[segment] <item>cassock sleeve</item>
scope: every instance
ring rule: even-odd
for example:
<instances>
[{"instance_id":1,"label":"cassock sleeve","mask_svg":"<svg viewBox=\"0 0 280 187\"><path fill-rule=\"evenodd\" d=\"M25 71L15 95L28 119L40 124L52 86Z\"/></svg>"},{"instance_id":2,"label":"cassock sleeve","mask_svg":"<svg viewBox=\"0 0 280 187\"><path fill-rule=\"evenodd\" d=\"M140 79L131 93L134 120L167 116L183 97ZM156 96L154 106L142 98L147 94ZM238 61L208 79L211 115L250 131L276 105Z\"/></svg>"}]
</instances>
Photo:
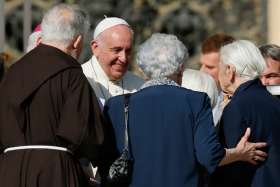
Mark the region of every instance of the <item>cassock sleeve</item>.
<instances>
[{"instance_id":1,"label":"cassock sleeve","mask_svg":"<svg viewBox=\"0 0 280 187\"><path fill-rule=\"evenodd\" d=\"M86 78L83 74L81 69L76 68L76 69L69 70L68 76L69 76L67 84L67 91L63 108L61 115L57 136L61 138L66 143L68 148L74 152L77 157L85 157L92 161L96 160L98 156L98 151L99 147L103 142L104 137L103 134L103 119L99 107L97 99Z\"/></svg>"},{"instance_id":2,"label":"cassock sleeve","mask_svg":"<svg viewBox=\"0 0 280 187\"><path fill-rule=\"evenodd\" d=\"M221 145L218 140L218 138L214 128L212 113L209 97L205 94L203 94L203 98L199 100L200 102L201 103L196 102L195 106L196 105L194 113L195 122L194 129L194 144L196 156L198 160L198 162L202 165L207 169L209 173L212 173L216 168L221 160L224 156L225 152L224 148Z\"/></svg>"}]
</instances>

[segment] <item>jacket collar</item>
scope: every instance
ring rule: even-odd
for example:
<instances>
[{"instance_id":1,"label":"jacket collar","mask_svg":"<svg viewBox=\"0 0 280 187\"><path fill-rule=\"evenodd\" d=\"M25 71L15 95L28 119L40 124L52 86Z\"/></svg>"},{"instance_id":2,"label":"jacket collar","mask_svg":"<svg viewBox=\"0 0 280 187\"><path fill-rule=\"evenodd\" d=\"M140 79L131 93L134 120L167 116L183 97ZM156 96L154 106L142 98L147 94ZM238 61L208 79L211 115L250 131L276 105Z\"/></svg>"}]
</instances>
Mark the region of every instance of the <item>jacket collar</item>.
<instances>
[{"instance_id":1,"label":"jacket collar","mask_svg":"<svg viewBox=\"0 0 280 187\"><path fill-rule=\"evenodd\" d=\"M251 80L244 83L239 86L234 93L232 97L232 99L243 93L249 89L254 88L258 88L265 89L265 85L264 87L261 82L257 77L257 79Z\"/></svg>"}]
</instances>

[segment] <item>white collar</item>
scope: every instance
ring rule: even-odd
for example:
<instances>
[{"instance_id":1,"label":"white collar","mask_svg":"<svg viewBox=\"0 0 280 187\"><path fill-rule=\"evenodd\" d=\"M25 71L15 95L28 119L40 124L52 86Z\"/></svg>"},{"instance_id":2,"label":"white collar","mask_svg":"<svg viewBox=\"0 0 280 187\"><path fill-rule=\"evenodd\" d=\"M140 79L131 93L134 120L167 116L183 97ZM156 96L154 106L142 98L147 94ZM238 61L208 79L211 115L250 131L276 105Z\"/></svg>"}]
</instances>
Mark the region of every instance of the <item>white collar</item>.
<instances>
[{"instance_id":1,"label":"white collar","mask_svg":"<svg viewBox=\"0 0 280 187\"><path fill-rule=\"evenodd\" d=\"M107 82L108 81L110 81L109 78L104 71L101 66L99 61L98 61L94 55L93 55L90 62L93 70L94 72L94 76L97 76L95 77L98 81L102 81L103 80Z\"/></svg>"}]
</instances>

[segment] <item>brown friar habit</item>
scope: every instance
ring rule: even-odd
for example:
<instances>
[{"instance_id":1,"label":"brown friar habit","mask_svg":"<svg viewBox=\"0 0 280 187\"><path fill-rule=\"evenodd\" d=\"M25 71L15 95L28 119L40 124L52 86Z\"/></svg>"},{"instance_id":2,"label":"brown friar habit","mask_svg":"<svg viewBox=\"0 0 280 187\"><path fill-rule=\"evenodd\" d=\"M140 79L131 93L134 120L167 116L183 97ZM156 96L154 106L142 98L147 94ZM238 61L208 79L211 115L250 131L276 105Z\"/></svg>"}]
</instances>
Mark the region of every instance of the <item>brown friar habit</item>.
<instances>
[{"instance_id":1,"label":"brown friar habit","mask_svg":"<svg viewBox=\"0 0 280 187\"><path fill-rule=\"evenodd\" d=\"M96 161L98 146L102 143L104 138L102 120L97 99L81 69L80 65L75 59L56 48L42 44L24 56L10 68L1 84L0 91L0 144L1 148L0 161L0 187L76 187L85 186L86 181L79 163L78 158L85 157L92 161ZM25 145L48 145L64 147L69 149L73 154L63 151L44 149L15 150L10 152L2 153L4 149L11 147Z\"/></svg>"}]
</instances>

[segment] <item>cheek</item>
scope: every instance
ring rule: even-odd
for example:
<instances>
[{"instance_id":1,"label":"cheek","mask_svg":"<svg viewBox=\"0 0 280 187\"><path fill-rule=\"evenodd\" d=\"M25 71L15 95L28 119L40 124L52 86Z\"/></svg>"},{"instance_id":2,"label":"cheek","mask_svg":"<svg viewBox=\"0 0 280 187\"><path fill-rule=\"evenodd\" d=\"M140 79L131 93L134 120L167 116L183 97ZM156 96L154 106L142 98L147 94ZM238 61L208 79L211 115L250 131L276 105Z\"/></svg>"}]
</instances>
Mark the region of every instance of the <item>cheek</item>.
<instances>
[{"instance_id":1,"label":"cheek","mask_svg":"<svg viewBox=\"0 0 280 187\"><path fill-rule=\"evenodd\" d=\"M272 78L270 81L270 85L280 85L280 77L274 77L276 78Z\"/></svg>"},{"instance_id":2,"label":"cheek","mask_svg":"<svg viewBox=\"0 0 280 187\"><path fill-rule=\"evenodd\" d=\"M112 66L115 62L117 58L118 57L116 57L112 55L103 55L105 56L101 56L103 57L99 59L102 60L103 63L106 64L107 67Z\"/></svg>"},{"instance_id":3,"label":"cheek","mask_svg":"<svg viewBox=\"0 0 280 187\"><path fill-rule=\"evenodd\" d=\"M220 71L218 74L220 85L221 83L221 87L227 87L228 83L227 78L224 72Z\"/></svg>"}]
</instances>

